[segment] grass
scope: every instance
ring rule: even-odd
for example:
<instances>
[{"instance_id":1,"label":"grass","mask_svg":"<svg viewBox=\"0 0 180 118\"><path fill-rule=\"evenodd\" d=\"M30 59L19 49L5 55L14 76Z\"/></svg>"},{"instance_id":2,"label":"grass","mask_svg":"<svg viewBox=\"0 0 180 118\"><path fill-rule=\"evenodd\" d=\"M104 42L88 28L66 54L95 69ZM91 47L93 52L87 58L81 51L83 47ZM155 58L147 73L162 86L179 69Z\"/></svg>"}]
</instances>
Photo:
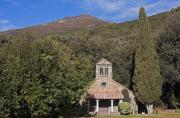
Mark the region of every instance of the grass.
<instances>
[{"instance_id":1,"label":"grass","mask_svg":"<svg viewBox=\"0 0 180 118\"><path fill-rule=\"evenodd\" d=\"M180 118L180 114L158 114L154 115L128 115L114 116L99 116L95 118Z\"/></svg>"}]
</instances>

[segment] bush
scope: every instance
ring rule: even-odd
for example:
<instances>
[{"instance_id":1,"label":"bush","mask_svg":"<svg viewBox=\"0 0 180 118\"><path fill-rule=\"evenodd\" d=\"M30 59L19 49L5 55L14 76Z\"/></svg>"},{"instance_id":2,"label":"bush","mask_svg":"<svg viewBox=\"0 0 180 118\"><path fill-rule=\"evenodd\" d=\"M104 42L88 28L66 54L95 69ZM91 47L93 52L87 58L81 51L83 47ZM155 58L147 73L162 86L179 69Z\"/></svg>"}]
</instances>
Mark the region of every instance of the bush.
<instances>
[{"instance_id":1,"label":"bush","mask_svg":"<svg viewBox=\"0 0 180 118\"><path fill-rule=\"evenodd\" d=\"M128 102L122 102L124 103L120 103L118 106L119 112L122 114L126 115L130 114L132 109L131 108L131 104Z\"/></svg>"}]
</instances>

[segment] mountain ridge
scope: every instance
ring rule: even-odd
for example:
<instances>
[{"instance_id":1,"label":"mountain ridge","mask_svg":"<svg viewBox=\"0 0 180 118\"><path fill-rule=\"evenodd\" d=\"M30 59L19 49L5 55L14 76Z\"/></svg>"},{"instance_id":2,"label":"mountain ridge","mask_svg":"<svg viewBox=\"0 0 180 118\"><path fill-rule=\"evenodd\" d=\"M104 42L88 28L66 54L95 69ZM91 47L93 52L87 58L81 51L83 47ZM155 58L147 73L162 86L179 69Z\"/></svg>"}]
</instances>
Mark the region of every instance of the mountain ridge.
<instances>
[{"instance_id":1,"label":"mountain ridge","mask_svg":"<svg viewBox=\"0 0 180 118\"><path fill-rule=\"evenodd\" d=\"M43 24L17 29L15 29L3 32L0 32L0 34L13 35L24 33L31 33L35 34L42 35L56 34L66 32L77 30L86 29L92 29L100 27L103 27L107 25L111 25L113 24L117 26L115 27L121 27L122 30L135 28L136 20L137 19L120 23L116 23L108 22L102 20L94 16L92 16L88 14L80 14L82 15L74 16L68 16L61 19L59 19L55 21ZM149 21L152 27L152 30L156 30L162 25L164 25L164 22L168 15L168 13L175 9L180 9L178 6L177 8L175 8L170 11L168 11L156 14L148 17L149 19Z\"/></svg>"},{"instance_id":2,"label":"mountain ridge","mask_svg":"<svg viewBox=\"0 0 180 118\"><path fill-rule=\"evenodd\" d=\"M90 15L84 14L81 15L77 16L73 16L65 17L61 19L57 20L53 22L51 22L44 24L37 25L29 27L22 28L18 29L9 30L9 31L2 32L0 33L9 34L24 33L37 33L44 34L59 33L68 31L81 29L92 28L104 25L105 24L107 24L108 23L100 19Z\"/></svg>"}]
</instances>

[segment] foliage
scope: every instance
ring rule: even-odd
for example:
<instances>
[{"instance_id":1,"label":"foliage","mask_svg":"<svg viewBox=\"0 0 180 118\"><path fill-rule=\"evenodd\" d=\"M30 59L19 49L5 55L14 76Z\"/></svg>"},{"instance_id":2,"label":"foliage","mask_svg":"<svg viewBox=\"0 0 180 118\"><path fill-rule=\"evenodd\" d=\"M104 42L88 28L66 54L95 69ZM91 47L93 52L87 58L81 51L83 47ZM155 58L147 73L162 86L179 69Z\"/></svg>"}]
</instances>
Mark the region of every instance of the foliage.
<instances>
[{"instance_id":1,"label":"foliage","mask_svg":"<svg viewBox=\"0 0 180 118\"><path fill-rule=\"evenodd\" d=\"M111 25L111 27L109 26L103 27L99 29L90 30L78 31L66 34L66 33L62 35L52 35L51 37L55 40L62 42L70 47L72 47L73 52L74 50L75 55L85 55L89 57L94 64L102 58L106 58L107 59L113 63L113 77L115 80L128 87L130 82L131 68L132 55L133 45L132 41L133 39L133 34L123 37L125 35L119 36L122 35L117 33L120 31L111 31L112 27L115 27L115 25ZM105 30L103 33L100 31ZM111 28L111 29L106 29L108 28L106 27ZM94 34L92 33L95 32Z\"/></svg>"},{"instance_id":2,"label":"foliage","mask_svg":"<svg viewBox=\"0 0 180 118\"><path fill-rule=\"evenodd\" d=\"M174 94L172 94L170 98L171 107L172 107L177 109L177 107L179 104L178 100L175 98Z\"/></svg>"},{"instance_id":3,"label":"foliage","mask_svg":"<svg viewBox=\"0 0 180 118\"><path fill-rule=\"evenodd\" d=\"M20 40L16 40L11 44L5 45L1 48L0 63L1 68L0 73L0 79L1 83L0 86L1 90L0 101L1 102L0 109L0 115L4 117L23 118L47 118L51 117L56 118L60 116L68 116L73 104L75 104L79 101L80 97L83 93L84 89L90 80L89 81L89 77L91 69L91 64L88 58L84 56L74 57L70 48L58 42L51 39L43 39L39 40L23 39L24 40L18 39Z\"/></svg>"},{"instance_id":4,"label":"foliage","mask_svg":"<svg viewBox=\"0 0 180 118\"><path fill-rule=\"evenodd\" d=\"M132 109L131 110L132 106L129 102L123 102L118 105L118 110L119 108L120 113L126 115L131 113Z\"/></svg>"},{"instance_id":5,"label":"foliage","mask_svg":"<svg viewBox=\"0 0 180 118\"><path fill-rule=\"evenodd\" d=\"M139 14L138 29L139 27L136 42L135 59L135 63L134 82L134 86L133 88L138 101L139 101L144 104L152 104L157 100L158 100L161 95L162 79L160 73L159 61L158 57L156 53L154 40L152 38L150 28L144 8L141 8Z\"/></svg>"},{"instance_id":6,"label":"foliage","mask_svg":"<svg viewBox=\"0 0 180 118\"><path fill-rule=\"evenodd\" d=\"M180 34L180 11L179 9L173 9L169 14L168 18L166 19L166 23L162 29L159 35L158 46L158 50L160 57L162 74L164 81L164 83L169 83L169 88L173 89L172 90L168 92L166 88L168 88L168 86L164 86L163 89L163 93L162 100L170 105L173 104L172 100L169 99L173 98L170 96L175 93L175 96L173 95L177 99L180 99L180 98L178 98L178 90L176 90L174 89L174 92L172 92L174 87L175 89L176 81L179 79L180 75Z\"/></svg>"},{"instance_id":7,"label":"foliage","mask_svg":"<svg viewBox=\"0 0 180 118\"><path fill-rule=\"evenodd\" d=\"M179 36L180 30L180 21L179 23L180 17L180 11L175 9L176 10L171 10L173 11L169 13L169 16L166 21L166 24L163 28L159 36L158 47L160 48L158 48L161 58L163 74L165 81L173 81L177 79L180 74L180 34ZM166 67L162 65L167 65Z\"/></svg>"}]
</instances>

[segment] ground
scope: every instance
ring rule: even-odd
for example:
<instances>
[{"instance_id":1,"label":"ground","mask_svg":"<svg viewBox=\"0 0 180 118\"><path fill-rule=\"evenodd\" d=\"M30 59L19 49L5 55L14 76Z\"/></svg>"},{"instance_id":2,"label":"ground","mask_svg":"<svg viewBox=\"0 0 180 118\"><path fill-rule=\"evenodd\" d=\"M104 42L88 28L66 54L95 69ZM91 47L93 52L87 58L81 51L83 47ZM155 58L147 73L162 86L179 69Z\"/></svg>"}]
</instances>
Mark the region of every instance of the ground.
<instances>
[{"instance_id":1,"label":"ground","mask_svg":"<svg viewBox=\"0 0 180 118\"><path fill-rule=\"evenodd\" d=\"M96 118L180 118L180 114L158 114L156 115L127 115L123 116L125 115L119 116L111 116L103 117L105 116L99 117Z\"/></svg>"}]
</instances>

